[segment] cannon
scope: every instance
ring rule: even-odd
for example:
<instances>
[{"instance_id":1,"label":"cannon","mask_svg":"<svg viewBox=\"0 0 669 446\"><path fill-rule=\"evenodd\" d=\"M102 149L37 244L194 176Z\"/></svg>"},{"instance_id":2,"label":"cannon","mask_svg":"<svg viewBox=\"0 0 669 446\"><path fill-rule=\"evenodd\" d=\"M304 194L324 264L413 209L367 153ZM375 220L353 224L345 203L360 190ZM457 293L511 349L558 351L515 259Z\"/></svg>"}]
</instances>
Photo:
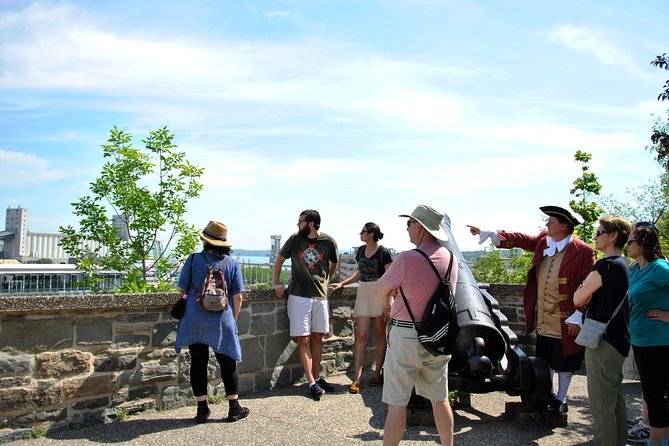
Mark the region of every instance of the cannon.
<instances>
[{"instance_id":1,"label":"cannon","mask_svg":"<svg viewBox=\"0 0 669 446\"><path fill-rule=\"evenodd\" d=\"M460 328L449 365L449 389L470 393L486 393L494 391L503 391L512 396L521 396L521 400L526 407L533 410L543 410L551 400L551 375L546 361L540 358L527 356L518 345L518 338L509 327L507 317L500 311L498 302L488 291L489 287L485 285L478 285L452 234L450 218L445 215L441 225L449 237L448 241L440 243L452 252L457 261L458 273L455 296L458 323Z\"/></svg>"}]
</instances>

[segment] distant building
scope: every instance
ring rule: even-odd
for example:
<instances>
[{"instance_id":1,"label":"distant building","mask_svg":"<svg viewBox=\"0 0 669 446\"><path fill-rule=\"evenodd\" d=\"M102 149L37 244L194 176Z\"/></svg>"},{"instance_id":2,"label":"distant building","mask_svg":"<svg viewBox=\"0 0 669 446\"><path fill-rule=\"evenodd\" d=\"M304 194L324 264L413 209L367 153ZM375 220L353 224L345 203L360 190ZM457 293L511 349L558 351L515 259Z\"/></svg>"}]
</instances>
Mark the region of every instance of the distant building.
<instances>
[{"instance_id":1,"label":"distant building","mask_svg":"<svg viewBox=\"0 0 669 446\"><path fill-rule=\"evenodd\" d=\"M37 233L28 231L28 209L19 207L15 208L8 207L6 211L5 230L0 232L0 241L2 241L2 250L0 257L7 259L16 259L23 263L42 259L48 259L55 263L68 263L69 256L60 245L60 240L65 236L58 233ZM86 241L82 243L93 250L101 246L96 242ZM99 255L106 255L106 249L102 246Z\"/></svg>"},{"instance_id":2,"label":"distant building","mask_svg":"<svg viewBox=\"0 0 669 446\"><path fill-rule=\"evenodd\" d=\"M271 235L271 249L269 258L269 262L273 264L278 256L280 251L281 245L281 235Z\"/></svg>"},{"instance_id":3,"label":"distant building","mask_svg":"<svg viewBox=\"0 0 669 446\"><path fill-rule=\"evenodd\" d=\"M128 225L129 223L125 216L118 215L114 215L112 220L112 224L114 228L115 228L117 232L117 236L123 241L129 241L130 237Z\"/></svg>"}]
</instances>

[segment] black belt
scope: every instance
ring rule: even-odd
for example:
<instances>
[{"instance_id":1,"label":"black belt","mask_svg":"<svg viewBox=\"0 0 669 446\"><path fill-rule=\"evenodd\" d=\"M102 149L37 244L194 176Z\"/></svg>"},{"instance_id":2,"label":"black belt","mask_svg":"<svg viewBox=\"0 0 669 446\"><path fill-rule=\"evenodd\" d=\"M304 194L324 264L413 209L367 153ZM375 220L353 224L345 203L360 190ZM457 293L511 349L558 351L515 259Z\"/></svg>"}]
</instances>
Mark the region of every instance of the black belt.
<instances>
[{"instance_id":1,"label":"black belt","mask_svg":"<svg viewBox=\"0 0 669 446\"><path fill-rule=\"evenodd\" d=\"M389 322L390 325L396 326L404 328L409 328L413 329L414 327L414 323L410 321L399 320L394 318L391 318Z\"/></svg>"}]
</instances>

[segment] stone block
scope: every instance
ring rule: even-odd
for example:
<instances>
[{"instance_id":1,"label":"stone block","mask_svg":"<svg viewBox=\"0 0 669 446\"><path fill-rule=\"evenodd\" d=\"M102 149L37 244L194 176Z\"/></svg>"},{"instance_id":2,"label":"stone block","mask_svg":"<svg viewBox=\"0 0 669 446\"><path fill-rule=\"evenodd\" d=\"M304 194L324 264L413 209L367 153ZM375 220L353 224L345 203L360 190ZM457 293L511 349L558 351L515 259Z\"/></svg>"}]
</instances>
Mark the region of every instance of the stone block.
<instances>
[{"instance_id":1,"label":"stone block","mask_svg":"<svg viewBox=\"0 0 669 446\"><path fill-rule=\"evenodd\" d=\"M296 363L300 361L297 353L297 344L290 338L286 336L268 336L265 341L265 363L267 368L274 368L289 363Z\"/></svg>"},{"instance_id":2,"label":"stone block","mask_svg":"<svg viewBox=\"0 0 669 446\"><path fill-rule=\"evenodd\" d=\"M95 373L87 376L70 378L63 381L63 386L65 398L67 400L106 395L112 394L115 389L116 377L112 374L99 374Z\"/></svg>"},{"instance_id":3,"label":"stone block","mask_svg":"<svg viewBox=\"0 0 669 446\"><path fill-rule=\"evenodd\" d=\"M270 302L265 303L254 303L250 305L251 312L253 315L262 314L273 314L276 309L276 303Z\"/></svg>"},{"instance_id":4,"label":"stone block","mask_svg":"<svg viewBox=\"0 0 669 446\"><path fill-rule=\"evenodd\" d=\"M353 308L350 303L346 302L342 302L336 301L338 302L331 302L330 305L331 315L332 319L349 319L353 317Z\"/></svg>"},{"instance_id":5,"label":"stone block","mask_svg":"<svg viewBox=\"0 0 669 446\"><path fill-rule=\"evenodd\" d=\"M90 353L75 350L59 352L38 354L36 360L36 376L44 378L53 378L65 375L81 374L85 374L89 372L92 355Z\"/></svg>"},{"instance_id":6,"label":"stone block","mask_svg":"<svg viewBox=\"0 0 669 446\"><path fill-rule=\"evenodd\" d=\"M353 346L354 341L352 337L346 338L333 338L325 340L323 344L323 354L330 353L346 351L351 351Z\"/></svg>"},{"instance_id":7,"label":"stone block","mask_svg":"<svg viewBox=\"0 0 669 446\"><path fill-rule=\"evenodd\" d=\"M238 365L239 374L244 373L257 371L264 369L264 349L261 342L265 340L260 337L245 337L240 340L242 355L242 362Z\"/></svg>"},{"instance_id":8,"label":"stone block","mask_svg":"<svg viewBox=\"0 0 669 446\"><path fill-rule=\"evenodd\" d=\"M86 399L88 400L79 401L72 405L72 408L79 411L100 408L109 406L110 401L109 397L98 397L100 398Z\"/></svg>"},{"instance_id":9,"label":"stone block","mask_svg":"<svg viewBox=\"0 0 669 446\"><path fill-rule=\"evenodd\" d=\"M275 329L275 318L273 314L267 314L257 315L253 314L251 318L250 334L254 336L264 335L268 335L274 333Z\"/></svg>"},{"instance_id":10,"label":"stone block","mask_svg":"<svg viewBox=\"0 0 669 446\"><path fill-rule=\"evenodd\" d=\"M506 317L507 318L509 323L514 322L519 322L518 312L516 308L510 307L501 307L500 310Z\"/></svg>"},{"instance_id":11,"label":"stone block","mask_svg":"<svg viewBox=\"0 0 669 446\"><path fill-rule=\"evenodd\" d=\"M136 387L130 388L128 392L128 396L127 400L133 401L139 399L154 398L157 394L157 387L154 385L150 385L148 386L140 387Z\"/></svg>"},{"instance_id":12,"label":"stone block","mask_svg":"<svg viewBox=\"0 0 669 446\"><path fill-rule=\"evenodd\" d=\"M251 373L253 374L248 374L240 376L239 383L239 394L241 396L253 393L255 390L255 379L256 373Z\"/></svg>"},{"instance_id":13,"label":"stone block","mask_svg":"<svg viewBox=\"0 0 669 446\"><path fill-rule=\"evenodd\" d=\"M144 313L128 313L119 315L115 317L115 320L121 323L151 322L157 322L160 316L160 313L154 312L146 312Z\"/></svg>"},{"instance_id":14,"label":"stone block","mask_svg":"<svg viewBox=\"0 0 669 446\"><path fill-rule=\"evenodd\" d=\"M276 325L276 329L279 331L284 331L288 332L290 328L290 322L287 313L284 311L279 311L275 313Z\"/></svg>"},{"instance_id":15,"label":"stone block","mask_svg":"<svg viewBox=\"0 0 669 446\"><path fill-rule=\"evenodd\" d=\"M21 375L30 373L32 362L32 356L23 354L11 354L0 352L0 375Z\"/></svg>"},{"instance_id":16,"label":"stone block","mask_svg":"<svg viewBox=\"0 0 669 446\"><path fill-rule=\"evenodd\" d=\"M118 388L137 386L142 385L141 378L141 372L135 369L127 370L117 373L117 378Z\"/></svg>"},{"instance_id":17,"label":"stone block","mask_svg":"<svg viewBox=\"0 0 669 446\"><path fill-rule=\"evenodd\" d=\"M158 324L153 327L152 334L152 346L157 347L166 347L170 345L174 345L176 338L176 333L177 323L175 322L168 323Z\"/></svg>"},{"instance_id":18,"label":"stone block","mask_svg":"<svg viewBox=\"0 0 669 446\"><path fill-rule=\"evenodd\" d=\"M352 337L354 333L354 321L350 319L331 319L331 328L333 336L340 337Z\"/></svg>"},{"instance_id":19,"label":"stone block","mask_svg":"<svg viewBox=\"0 0 669 446\"><path fill-rule=\"evenodd\" d=\"M166 362L160 361L152 361L140 364L140 378L142 382L154 381L159 380L176 379L178 374L177 363L176 361L170 361Z\"/></svg>"},{"instance_id":20,"label":"stone block","mask_svg":"<svg viewBox=\"0 0 669 446\"><path fill-rule=\"evenodd\" d=\"M133 354L113 354L111 355L101 355L94 358L93 367L95 372L103 373L133 369L137 366L137 357Z\"/></svg>"},{"instance_id":21,"label":"stone block","mask_svg":"<svg viewBox=\"0 0 669 446\"><path fill-rule=\"evenodd\" d=\"M150 341L150 336L145 335L121 334L114 337L114 345L121 347L128 347L132 346L139 347L144 347L149 345Z\"/></svg>"},{"instance_id":22,"label":"stone block","mask_svg":"<svg viewBox=\"0 0 669 446\"><path fill-rule=\"evenodd\" d=\"M138 399L126 402L116 407L116 409L121 409L125 410L129 414L133 414L149 410L155 409L155 400L152 398L145 398L143 399Z\"/></svg>"},{"instance_id":23,"label":"stone block","mask_svg":"<svg viewBox=\"0 0 669 446\"><path fill-rule=\"evenodd\" d=\"M112 340L112 322L109 318L99 317L94 318L88 318L79 320L76 327L77 337L77 344L82 345L111 344Z\"/></svg>"},{"instance_id":24,"label":"stone block","mask_svg":"<svg viewBox=\"0 0 669 446\"><path fill-rule=\"evenodd\" d=\"M163 389L161 396L162 406L162 410L169 410L189 406L195 404L195 399L192 393L190 386L171 386Z\"/></svg>"},{"instance_id":25,"label":"stone block","mask_svg":"<svg viewBox=\"0 0 669 446\"><path fill-rule=\"evenodd\" d=\"M19 411L40 409L44 410L50 407L62 407L61 386L56 386L48 389L39 389L23 387L19 388L0 389L0 413L4 414Z\"/></svg>"},{"instance_id":26,"label":"stone block","mask_svg":"<svg viewBox=\"0 0 669 446\"><path fill-rule=\"evenodd\" d=\"M249 333L251 321L251 316L249 311L242 310L238 316L237 325L238 333L240 336Z\"/></svg>"},{"instance_id":27,"label":"stone block","mask_svg":"<svg viewBox=\"0 0 669 446\"><path fill-rule=\"evenodd\" d=\"M23 376L18 376L12 377L0 378L0 388L7 388L28 386L33 381L29 375L25 375Z\"/></svg>"},{"instance_id":28,"label":"stone block","mask_svg":"<svg viewBox=\"0 0 669 446\"><path fill-rule=\"evenodd\" d=\"M49 422L52 423L65 421L67 416L67 408L59 408L53 411L38 411L16 417L15 423L19 425L31 425L39 423L45 423Z\"/></svg>"},{"instance_id":29,"label":"stone block","mask_svg":"<svg viewBox=\"0 0 669 446\"><path fill-rule=\"evenodd\" d=\"M58 318L33 320L24 318L6 319L0 321L0 345L4 348L13 348L17 350L31 351L38 350L42 351L71 348L73 343L73 332L74 322L72 317L62 315Z\"/></svg>"}]
</instances>

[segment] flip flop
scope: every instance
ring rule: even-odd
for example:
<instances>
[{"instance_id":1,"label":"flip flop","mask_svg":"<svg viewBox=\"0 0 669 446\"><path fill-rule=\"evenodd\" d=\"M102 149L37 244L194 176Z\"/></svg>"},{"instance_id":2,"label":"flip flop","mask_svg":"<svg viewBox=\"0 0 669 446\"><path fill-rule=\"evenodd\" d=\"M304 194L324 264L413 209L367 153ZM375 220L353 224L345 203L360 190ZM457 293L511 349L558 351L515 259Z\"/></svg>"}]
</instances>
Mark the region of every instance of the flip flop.
<instances>
[{"instance_id":1,"label":"flip flop","mask_svg":"<svg viewBox=\"0 0 669 446\"><path fill-rule=\"evenodd\" d=\"M360 390L359 386L354 383L355 384L351 384L348 391L352 394L357 394L361 391Z\"/></svg>"}]
</instances>

